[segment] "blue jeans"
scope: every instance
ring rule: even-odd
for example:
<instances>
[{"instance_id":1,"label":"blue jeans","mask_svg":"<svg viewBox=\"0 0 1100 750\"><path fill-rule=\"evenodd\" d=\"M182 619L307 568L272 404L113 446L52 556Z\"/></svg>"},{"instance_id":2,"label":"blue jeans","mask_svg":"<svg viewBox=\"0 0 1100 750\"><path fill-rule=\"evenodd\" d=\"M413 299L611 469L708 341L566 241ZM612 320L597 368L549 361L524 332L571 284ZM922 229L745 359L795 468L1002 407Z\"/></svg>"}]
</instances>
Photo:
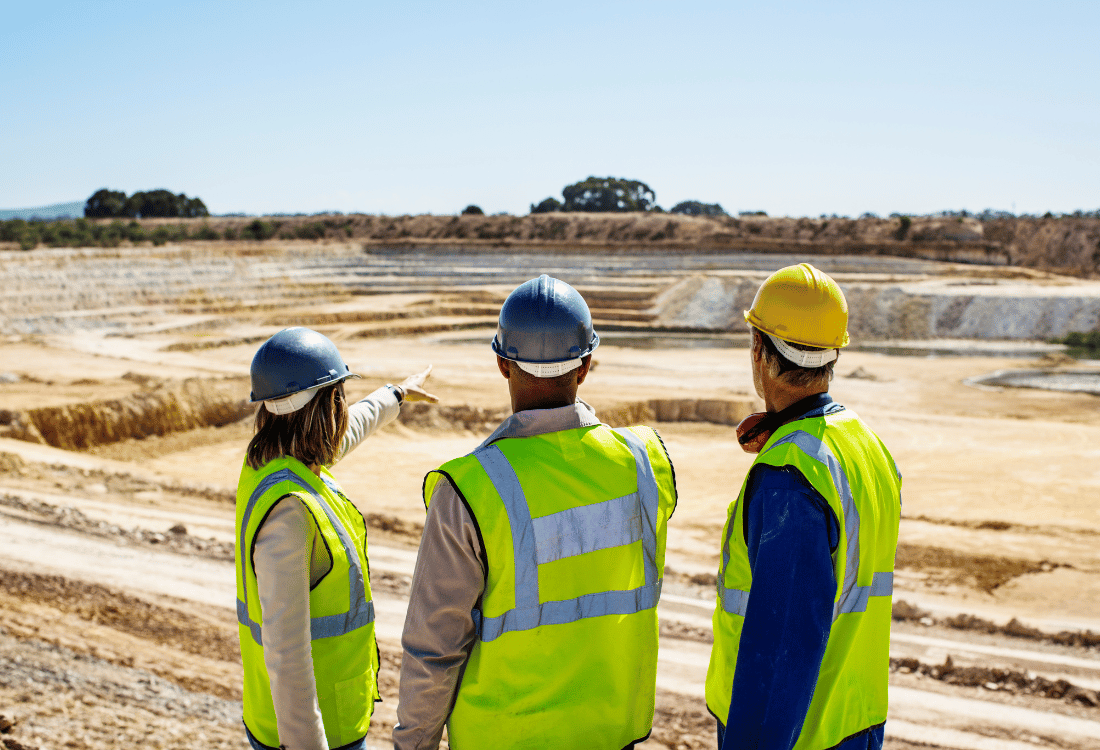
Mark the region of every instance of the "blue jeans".
<instances>
[{"instance_id":1,"label":"blue jeans","mask_svg":"<svg viewBox=\"0 0 1100 750\"><path fill-rule=\"evenodd\" d=\"M832 750L879 750L883 747L884 739L884 726L880 725L855 737L849 738ZM725 727L723 723L719 721L717 727L718 750L721 750L724 743Z\"/></svg>"},{"instance_id":2,"label":"blue jeans","mask_svg":"<svg viewBox=\"0 0 1100 750\"><path fill-rule=\"evenodd\" d=\"M253 750L278 750L278 748L274 748L264 745L255 738L246 726L246 736ZM359 740L334 749L335 750L366 750L366 741L365 737Z\"/></svg>"}]
</instances>

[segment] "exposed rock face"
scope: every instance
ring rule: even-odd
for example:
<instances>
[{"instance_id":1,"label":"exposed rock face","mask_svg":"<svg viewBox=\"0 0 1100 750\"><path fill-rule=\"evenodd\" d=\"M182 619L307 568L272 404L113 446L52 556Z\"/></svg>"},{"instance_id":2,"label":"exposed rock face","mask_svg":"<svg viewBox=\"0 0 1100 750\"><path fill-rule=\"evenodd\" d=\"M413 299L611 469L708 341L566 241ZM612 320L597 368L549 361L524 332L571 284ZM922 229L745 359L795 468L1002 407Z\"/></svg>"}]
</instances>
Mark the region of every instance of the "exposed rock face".
<instances>
[{"instance_id":1,"label":"exposed rock face","mask_svg":"<svg viewBox=\"0 0 1100 750\"><path fill-rule=\"evenodd\" d=\"M1039 286L1008 283L975 283L922 280L900 283L848 280L841 276L838 280L849 304L849 331L854 339L874 340L942 338L1040 340L1061 336L1072 331L1090 331L1100 328L1100 285L1085 283ZM676 283L656 300L654 314L656 326L723 331L746 331L743 312L751 306L760 279L741 276L695 276Z\"/></svg>"},{"instance_id":2,"label":"exposed rock face","mask_svg":"<svg viewBox=\"0 0 1100 750\"><path fill-rule=\"evenodd\" d=\"M8 423L0 428L0 435L45 444L64 449L80 449L130 438L139 438L208 426L224 425L239 420L252 412L256 407L240 397L239 383L228 384L217 381L198 379L188 379L181 382L160 384L148 390L142 390L127 398L29 409L21 412L9 412Z\"/></svg>"}]
</instances>

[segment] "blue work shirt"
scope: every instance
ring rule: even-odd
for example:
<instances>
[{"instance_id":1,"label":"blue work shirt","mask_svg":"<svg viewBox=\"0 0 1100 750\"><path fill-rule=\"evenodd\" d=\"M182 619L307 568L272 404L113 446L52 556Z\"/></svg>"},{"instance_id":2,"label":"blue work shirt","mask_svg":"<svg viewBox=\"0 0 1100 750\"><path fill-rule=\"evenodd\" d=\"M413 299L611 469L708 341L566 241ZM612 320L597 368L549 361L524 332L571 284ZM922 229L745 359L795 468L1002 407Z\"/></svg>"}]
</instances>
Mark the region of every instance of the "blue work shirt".
<instances>
[{"instance_id":1,"label":"blue work shirt","mask_svg":"<svg viewBox=\"0 0 1100 750\"><path fill-rule=\"evenodd\" d=\"M839 542L839 522L826 500L793 466L777 467L761 464L751 469L743 499L745 507L743 533L747 544L752 583L740 640L730 708L724 727L720 726L721 750L790 750L797 741L811 701L831 629L836 585L832 556ZM880 750L884 741L882 725L842 742L834 750ZM807 410L796 419L815 417L844 409L824 393L806 401Z\"/></svg>"}]
</instances>

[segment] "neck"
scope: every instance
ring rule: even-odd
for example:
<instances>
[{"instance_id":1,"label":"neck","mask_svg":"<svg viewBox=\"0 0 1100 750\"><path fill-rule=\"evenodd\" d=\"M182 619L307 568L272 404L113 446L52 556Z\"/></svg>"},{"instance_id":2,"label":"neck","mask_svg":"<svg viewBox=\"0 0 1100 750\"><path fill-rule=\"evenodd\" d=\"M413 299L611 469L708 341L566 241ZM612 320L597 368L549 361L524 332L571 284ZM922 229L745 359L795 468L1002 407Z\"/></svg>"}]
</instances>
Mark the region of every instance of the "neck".
<instances>
[{"instance_id":1,"label":"neck","mask_svg":"<svg viewBox=\"0 0 1100 750\"><path fill-rule=\"evenodd\" d=\"M763 393L766 411L770 413L777 413L806 398L822 393L826 393L828 389L796 388L790 387L776 381L772 381L770 389L766 384Z\"/></svg>"},{"instance_id":2,"label":"neck","mask_svg":"<svg viewBox=\"0 0 1100 750\"><path fill-rule=\"evenodd\" d=\"M572 399L560 394L517 394L513 395L512 403L513 413L521 411L558 408L572 405L575 401L575 392Z\"/></svg>"}]
</instances>

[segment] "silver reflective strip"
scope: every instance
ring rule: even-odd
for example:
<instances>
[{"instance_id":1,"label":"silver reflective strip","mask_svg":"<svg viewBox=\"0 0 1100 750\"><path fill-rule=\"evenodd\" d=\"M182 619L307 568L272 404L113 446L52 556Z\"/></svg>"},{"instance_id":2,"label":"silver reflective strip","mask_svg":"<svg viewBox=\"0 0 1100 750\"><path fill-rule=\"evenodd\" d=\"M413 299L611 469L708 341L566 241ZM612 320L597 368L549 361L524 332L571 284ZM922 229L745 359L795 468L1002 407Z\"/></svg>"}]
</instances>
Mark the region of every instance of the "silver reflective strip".
<instances>
[{"instance_id":1,"label":"silver reflective strip","mask_svg":"<svg viewBox=\"0 0 1100 750\"><path fill-rule=\"evenodd\" d=\"M787 443L795 445L808 456L826 466L841 500L847 544L845 575L840 596L834 607L834 621L840 614L866 611L868 596L888 595L892 592L892 573L875 573L870 587L856 585L860 561L860 548L859 544L860 518L854 497L845 471L830 449L824 442L804 431L797 430L779 439L768 449ZM876 583L889 588L887 594L874 593ZM879 576L889 575L889 584L879 582Z\"/></svg>"},{"instance_id":2,"label":"silver reflective strip","mask_svg":"<svg viewBox=\"0 0 1100 750\"><path fill-rule=\"evenodd\" d=\"M282 469L265 477L250 497L242 521L240 540L241 576L244 583L243 600L237 599L238 622L248 627L256 643L262 645L262 627L250 618L247 599L247 569L245 560L248 552L247 531L252 513L258 500L267 492L282 482L290 482L314 497L337 532L349 563L349 606L345 613L311 618L311 639L316 640L345 634L372 623L375 618L373 601L366 601L364 573L354 544L349 534L324 498L290 469ZM334 493L339 494L339 489L325 479L327 485Z\"/></svg>"},{"instance_id":3,"label":"silver reflective strip","mask_svg":"<svg viewBox=\"0 0 1100 750\"><path fill-rule=\"evenodd\" d=\"M515 604L518 609L537 607L539 603L537 558L535 534L529 509L521 486L513 468L496 444L478 451L474 455L482 466L504 504L512 535L515 571Z\"/></svg>"},{"instance_id":4,"label":"silver reflective strip","mask_svg":"<svg viewBox=\"0 0 1100 750\"><path fill-rule=\"evenodd\" d=\"M657 568L657 549L656 534L659 506L659 490L645 444L630 429L622 428L614 431L624 438L634 457L636 466L638 494L640 500L643 549L645 572L645 581L647 586L658 585L657 591L659 596L659 572Z\"/></svg>"},{"instance_id":5,"label":"silver reflective strip","mask_svg":"<svg viewBox=\"0 0 1100 750\"><path fill-rule=\"evenodd\" d=\"M625 496L602 502L572 508L533 520L537 552L537 563L542 564L590 552L633 543L642 538L642 524L640 502L636 492Z\"/></svg>"},{"instance_id":6,"label":"silver reflective strip","mask_svg":"<svg viewBox=\"0 0 1100 750\"><path fill-rule=\"evenodd\" d=\"M662 581L629 590L619 590L593 593L572 599L547 602L532 608L512 609L497 617L481 619L481 641L488 642L507 632L531 630L542 625L568 624L582 619L607 615L629 615L656 607L659 599Z\"/></svg>"},{"instance_id":7,"label":"silver reflective strip","mask_svg":"<svg viewBox=\"0 0 1100 750\"><path fill-rule=\"evenodd\" d=\"M736 511L727 519L726 532L722 549L722 562L717 577L717 594L724 611L737 615L744 616L747 606L748 592L735 589L728 589L725 585L725 576L730 560L731 553L730 548L731 538L734 531ZM727 595L728 591L737 591L744 594L743 602L739 596L736 601L731 601L727 606Z\"/></svg>"},{"instance_id":8,"label":"silver reflective strip","mask_svg":"<svg viewBox=\"0 0 1100 750\"><path fill-rule=\"evenodd\" d=\"M287 468L268 475L263 478L248 500L241 524L240 535L238 547L240 560L242 588L241 594L245 598L237 600L238 623L248 627L255 642L262 645L261 626L250 618L248 606L248 593L246 557L249 553L247 534L251 516L259 499L268 491L276 485L284 481L294 481L294 474Z\"/></svg>"},{"instance_id":9,"label":"silver reflective strip","mask_svg":"<svg viewBox=\"0 0 1100 750\"><path fill-rule=\"evenodd\" d=\"M718 581L719 599L723 610L729 614L745 617L750 592L737 589L726 588L720 575Z\"/></svg>"},{"instance_id":10,"label":"silver reflective strip","mask_svg":"<svg viewBox=\"0 0 1100 750\"><path fill-rule=\"evenodd\" d=\"M331 615L311 618L311 639L315 640L342 635L348 633L372 623L375 618L373 601L367 601L365 587L365 574L355 544L344 525L323 497L313 492L340 539L349 563L348 575L349 581L349 606L347 612ZM320 478L336 496L342 495L340 488L326 476Z\"/></svg>"},{"instance_id":11,"label":"silver reflective strip","mask_svg":"<svg viewBox=\"0 0 1100 750\"><path fill-rule=\"evenodd\" d=\"M495 444L479 449L474 453L503 502L512 533L515 571L515 608L496 617L486 618L477 610L473 614L483 642L491 641L506 632L528 630L544 625L564 624L591 617L631 614L656 607L662 584L657 568L656 524L658 515L659 491L644 443L628 430L617 430L624 437L635 459L639 491L628 496L568 510L533 520L521 486L513 468ZM567 600L540 603L538 587L538 564L633 542L641 538L643 545L645 584L635 589L598 592ZM608 521L598 528L585 527L596 519ZM542 540L542 533L552 534L553 538ZM627 514L615 519L616 513Z\"/></svg>"},{"instance_id":12,"label":"silver reflective strip","mask_svg":"<svg viewBox=\"0 0 1100 750\"><path fill-rule=\"evenodd\" d=\"M872 584L870 587L870 596L891 596L893 591L893 572L876 572L873 577Z\"/></svg>"}]
</instances>

